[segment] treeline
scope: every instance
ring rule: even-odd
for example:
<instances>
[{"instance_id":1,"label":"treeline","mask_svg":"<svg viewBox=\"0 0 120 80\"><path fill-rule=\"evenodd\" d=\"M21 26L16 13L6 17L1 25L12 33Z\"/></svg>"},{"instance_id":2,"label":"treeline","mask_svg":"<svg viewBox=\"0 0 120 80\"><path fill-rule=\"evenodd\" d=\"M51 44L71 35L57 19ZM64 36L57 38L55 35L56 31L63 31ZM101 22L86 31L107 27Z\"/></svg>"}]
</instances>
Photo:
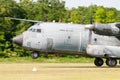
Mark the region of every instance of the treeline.
<instances>
[{"instance_id":1,"label":"treeline","mask_svg":"<svg viewBox=\"0 0 120 80\"><path fill-rule=\"evenodd\" d=\"M12 0L0 0L0 57L20 56L27 56L31 53L28 51L24 50L18 46L12 43L12 38L16 35L20 34L33 24L33 23L26 22L22 21L15 21L8 19L10 18L4 18L6 17L21 18L26 19L37 20L47 22L52 22L53 20L57 22L63 22L68 23L70 22L82 24L89 24L91 16L92 16L94 24L95 23L107 23L116 22L120 22L120 11L114 8L108 8L101 6L93 5L86 7L81 6L77 8L75 8L69 9L65 8L65 2L60 0L37 0L35 3L34 0L19 0L21 1L17 3L16 1Z\"/></svg>"}]
</instances>

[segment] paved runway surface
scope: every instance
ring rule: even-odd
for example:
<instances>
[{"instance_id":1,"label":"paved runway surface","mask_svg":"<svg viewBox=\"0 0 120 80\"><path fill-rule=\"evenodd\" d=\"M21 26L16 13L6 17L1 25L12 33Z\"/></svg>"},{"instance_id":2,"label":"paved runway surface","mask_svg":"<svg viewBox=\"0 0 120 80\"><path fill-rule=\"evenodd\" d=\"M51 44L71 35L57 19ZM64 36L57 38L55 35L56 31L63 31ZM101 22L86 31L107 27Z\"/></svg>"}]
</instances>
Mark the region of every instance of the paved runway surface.
<instances>
[{"instance_id":1,"label":"paved runway surface","mask_svg":"<svg viewBox=\"0 0 120 80\"><path fill-rule=\"evenodd\" d=\"M118 66L114 68L110 68L105 65L103 67L99 68L94 66L95 65L91 63L83 64L85 63L80 64L76 63L33 63L29 64L31 63L24 64L20 63L21 64L0 64L0 80L119 80L120 78L120 66ZM38 70L36 71L31 71L33 70Z\"/></svg>"}]
</instances>

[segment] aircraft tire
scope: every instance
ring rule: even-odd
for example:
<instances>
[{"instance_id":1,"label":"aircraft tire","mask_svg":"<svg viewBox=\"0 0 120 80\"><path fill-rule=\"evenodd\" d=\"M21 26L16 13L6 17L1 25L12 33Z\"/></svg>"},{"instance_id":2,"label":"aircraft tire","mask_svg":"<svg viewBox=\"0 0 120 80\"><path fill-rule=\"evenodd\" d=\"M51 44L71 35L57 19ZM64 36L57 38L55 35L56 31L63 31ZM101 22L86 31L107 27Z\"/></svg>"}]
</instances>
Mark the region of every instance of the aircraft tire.
<instances>
[{"instance_id":1,"label":"aircraft tire","mask_svg":"<svg viewBox=\"0 0 120 80\"><path fill-rule=\"evenodd\" d=\"M37 52L32 52L31 55L32 58L35 59L39 57L39 53Z\"/></svg>"},{"instance_id":2,"label":"aircraft tire","mask_svg":"<svg viewBox=\"0 0 120 80\"><path fill-rule=\"evenodd\" d=\"M115 67L117 64L117 60L112 58L107 58L106 61L106 65L110 67Z\"/></svg>"},{"instance_id":3,"label":"aircraft tire","mask_svg":"<svg viewBox=\"0 0 120 80\"><path fill-rule=\"evenodd\" d=\"M99 67L103 65L104 62L103 59L99 58L97 58L94 60L94 64Z\"/></svg>"}]
</instances>

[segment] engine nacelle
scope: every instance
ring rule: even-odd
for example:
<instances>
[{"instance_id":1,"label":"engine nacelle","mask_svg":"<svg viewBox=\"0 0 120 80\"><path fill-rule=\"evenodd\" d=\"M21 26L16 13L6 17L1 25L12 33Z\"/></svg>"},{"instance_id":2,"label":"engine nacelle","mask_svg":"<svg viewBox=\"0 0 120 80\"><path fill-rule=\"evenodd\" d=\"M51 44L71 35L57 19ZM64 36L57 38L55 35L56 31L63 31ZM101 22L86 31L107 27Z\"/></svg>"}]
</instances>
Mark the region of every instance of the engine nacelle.
<instances>
[{"instance_id":1,"label":"engine nacelle","mask_svg":"<svg viewBox=\"0 0 120 80\"><path fill-rule=\"evenodd\" d=\"M98 45L88 45L87 50L87 54L94 57L109 57L116 58L120 58L120 47L116 46L112 46Z\"/></svg>"},{"instance_id":2,"label":"engine nacelle","mask_svg":"<svg viewBox=\"0 0 120 80\"><path fill-rule=\"evenodd\" d=\"M119 36L120 34L120 21L119 23L115 23L105 24L99 24L95 25L93 29L94 33L101 35L114 36Z\"/></svg>"}]
</instances>

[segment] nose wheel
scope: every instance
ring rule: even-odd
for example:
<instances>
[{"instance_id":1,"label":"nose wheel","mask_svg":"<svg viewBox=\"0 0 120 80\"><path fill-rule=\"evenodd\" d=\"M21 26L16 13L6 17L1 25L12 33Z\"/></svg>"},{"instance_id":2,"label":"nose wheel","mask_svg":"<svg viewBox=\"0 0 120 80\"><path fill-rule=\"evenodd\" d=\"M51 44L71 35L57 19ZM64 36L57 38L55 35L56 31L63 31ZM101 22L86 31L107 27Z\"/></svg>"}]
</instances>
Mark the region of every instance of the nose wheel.
<instances>
[{"instance_id":1,"label":"nose wheel","mask_svg":"<svg viewBox=\"0 0 120 80\"><path fill-rule=\"evenodd\" d=\"M32 58L35 59L39 57L39 53L37 52L32 52L31 55Z\"/></svg>"}]
</instances>

